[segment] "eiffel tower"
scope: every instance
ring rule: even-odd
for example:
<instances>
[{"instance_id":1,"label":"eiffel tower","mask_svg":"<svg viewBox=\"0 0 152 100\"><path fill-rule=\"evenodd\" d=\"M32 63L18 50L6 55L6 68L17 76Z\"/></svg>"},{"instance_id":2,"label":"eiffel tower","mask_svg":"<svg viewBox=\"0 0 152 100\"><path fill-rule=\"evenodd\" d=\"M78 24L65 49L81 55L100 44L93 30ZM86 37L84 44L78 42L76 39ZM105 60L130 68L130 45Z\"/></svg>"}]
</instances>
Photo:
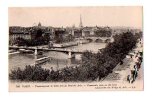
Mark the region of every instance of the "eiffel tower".
<instances>
[{"instance_id":1,"label":"eiffel tower","mask_svg":"<svg viewBox=\"0 0 152 100\"><path fill-rule=\"evenodd\" d=\"M83 26L81 16L80 14L80 20L79 27L82 28Z\"/></svg>"}]
</instances>

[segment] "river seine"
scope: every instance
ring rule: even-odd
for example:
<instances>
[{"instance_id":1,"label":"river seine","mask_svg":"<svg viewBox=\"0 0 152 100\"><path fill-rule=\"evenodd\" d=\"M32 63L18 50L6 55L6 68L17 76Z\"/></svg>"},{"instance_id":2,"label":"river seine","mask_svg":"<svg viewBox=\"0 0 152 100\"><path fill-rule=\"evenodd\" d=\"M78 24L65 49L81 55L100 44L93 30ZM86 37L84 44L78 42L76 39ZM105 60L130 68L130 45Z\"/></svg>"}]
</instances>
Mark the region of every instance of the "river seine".
<instances>
[{"instance_id":1,"label":"river seine","mask_svg":"<svg viewBox=\"0 0 152 100\"><path fill-rule=\"evenodd\" d=\"M41 65L44 68L50 69L52 67L55 69L59 68L57 69L63 68L67 66L71 66L79 64L81 59L81 54L76 54L75 57L76 58L68 59L68 55L64 53L60 52L50 51L48 52L44 52L44 55L47 56L51 57L51 60L50 61L46 63ZM21 69L25 68L26 65L34 64L34 55L32 54L11 54L13 55L9 55L9 72L12 69L14 69L18 67L22 68ZM82 51L87 50L95 52L97 52L99 48L100 49L105 48L106 44L104 43L87 43L89 44L84 44L76 46L68 47L67 48L69 49L82 50Z\"/></svg>"}]
</instances>

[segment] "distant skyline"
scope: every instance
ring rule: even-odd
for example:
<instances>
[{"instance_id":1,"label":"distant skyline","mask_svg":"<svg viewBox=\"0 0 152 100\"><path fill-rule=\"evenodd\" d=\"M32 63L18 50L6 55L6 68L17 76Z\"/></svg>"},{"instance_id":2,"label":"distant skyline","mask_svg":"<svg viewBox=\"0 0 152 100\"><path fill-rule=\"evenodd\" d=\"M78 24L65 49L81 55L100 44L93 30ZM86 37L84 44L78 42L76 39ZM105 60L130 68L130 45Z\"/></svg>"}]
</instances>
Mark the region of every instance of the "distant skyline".
<instances>
[{"instance_id":1,"label":"distant skyline","mask_svg":"<svg viewBox=\"0 0 152 100\"><path fill-rule=\"evenodd\" d=\"M65 27L69 26L69 27L74 25L77 27L79 26L80 20L80 14L83 26L122 26L127 27L142 28L142 21L143 17L142 13L142 6L102 6L100 7L10 7L8 11L8 15L9 26L23 26L27 27L28 26L32 26L41 22L42 26Z\"/></svg>"}]
</instances>

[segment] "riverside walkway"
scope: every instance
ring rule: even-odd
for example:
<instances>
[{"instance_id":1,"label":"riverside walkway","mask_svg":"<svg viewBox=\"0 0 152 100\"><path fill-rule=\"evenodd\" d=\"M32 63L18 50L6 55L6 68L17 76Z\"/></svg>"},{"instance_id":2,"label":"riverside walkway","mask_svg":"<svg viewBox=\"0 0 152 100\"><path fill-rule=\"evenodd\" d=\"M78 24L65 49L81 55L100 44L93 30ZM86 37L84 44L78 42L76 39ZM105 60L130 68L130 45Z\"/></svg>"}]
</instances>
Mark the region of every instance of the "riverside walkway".
<instances>
[{"instance_id":1,"label":"riverside walkway","mask_svg":"<svg viewBox=\"0 0 152 100\"><path fill-rule=\"evenodd\" d=\"M113 70L113 72L109 74L109 75L104 78L105 79L101 81L106 82L106 81L110 82L108 81L115 82L116 82L124 84L128 83L129 85L129 82L127 80L127 76L128 76L130 72L130 67L133 65L131 65L134 61L134 59L133 58L129 58L127 57L123 59L123 63L122 65L118 64ZM138 75L134 83L132 84L135 84L139 82L141 83L139 84L143 84L143 64L142 62L141 67L138 72ZM137 43L136 47L137 46L134 50L136 50L136 52L141 50L142 48L141 44ZM134 52L133 50L130 52Z\"/></svg>"}]
</instances>

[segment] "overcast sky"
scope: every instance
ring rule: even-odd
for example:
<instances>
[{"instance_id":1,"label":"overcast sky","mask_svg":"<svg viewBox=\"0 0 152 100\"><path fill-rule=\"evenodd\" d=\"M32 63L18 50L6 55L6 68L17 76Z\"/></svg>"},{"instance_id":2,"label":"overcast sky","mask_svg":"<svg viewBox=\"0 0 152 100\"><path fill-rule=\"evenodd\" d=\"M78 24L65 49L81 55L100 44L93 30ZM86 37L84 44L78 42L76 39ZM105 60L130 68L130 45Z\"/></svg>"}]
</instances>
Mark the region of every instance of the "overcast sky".
<instances>
[{"instance_id":1,"label":"overcast sky","mask_svg":"<svg viewBox=\"0 0 152 100\"><path fill-rule=\"evenodd\" d=\"M9 26L33 26L35 22L37 25L39 21L40 22L42 23L42 26L48 26L59 27L63 26L63 27L75 25L76 26L78 26L80 22L80 15L81 13L83 26L96 26L94 25L103 26L119 26L136 27L141 28L142 26L142 7L138 6L139 7L131 7L128 6L124 7L40 7L42 8L35 7L31 8L27 7L23 8L15 8L13 7L9 8L8 15L9 13Z\"/></svg>"}]
</instances>

